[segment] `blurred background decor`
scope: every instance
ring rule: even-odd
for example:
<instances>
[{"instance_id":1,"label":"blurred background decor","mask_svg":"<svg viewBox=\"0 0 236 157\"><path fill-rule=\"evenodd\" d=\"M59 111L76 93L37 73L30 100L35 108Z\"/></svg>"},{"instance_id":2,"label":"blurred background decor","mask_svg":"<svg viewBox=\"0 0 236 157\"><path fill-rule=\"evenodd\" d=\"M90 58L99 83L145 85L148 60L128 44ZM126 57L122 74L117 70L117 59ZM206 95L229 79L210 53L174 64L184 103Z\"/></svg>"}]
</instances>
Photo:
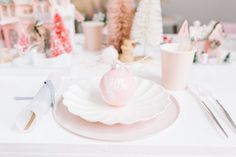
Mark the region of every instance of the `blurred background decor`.
<instances>
[{"instance_id":1,"label":"blurred background decor","mask_svg":"<svg viewBox=\"0 0 236 157\"><path fill-rule=\"evenodd\" d=\"M55 57L59 56L62 52L57 54L54 48L50 47L56 44L51 43L51 41L55 41L55 30L61 41L56 45L63 45L63 53L65 53L71 52L75 45L74 43L75 29L75 21L81 22L83 19L82 15L76 10L74 4L72 4L70 0L0 0L0 43L1 53L1 58L2 62L6 61L7 62L12 60L8 58L16 58L23 55L29 55L25 52L32 52L33 48L37 47L37 56L41 53L43 58L48 58ZM62 18L61 22L54 19L56 13L60 13L56 16ZM14 55L10 54L14 51ZM60 29L55 29L60 26ZM68 42L68 44L64 43Z\"/></svg>"},{"instance_id":2,"label":"blurred background decor","mask_svg":"<svg viewBox=\"0 0 236 157\"><path fill-rule=\"evenodd\" d=\"M236 4L236 0L227 0L227 4L224 0L206 0L208 1L202 0L193 1L185 0L161 0L162 6L163 21L164 29L164 33L177 33L178 30L184 19L188 20L190 24L197 20L201 21L203 23L207 23L212 20L220 21L226 23L227 29L233 30L233 25L235 29L236 20L235 16L236 12L235 8ZM106 10L107 0L71 0L76 6L77 9L86 15L86 19L92 19L94 13L103 12L104 14ZM140 0L135 0L137 4ZM210 10L208 9L210 5Z\"/></svg>"},{"instance_id":3,"label":"blurred background decor","mask_svg":"<svg viewBox=\"0 0 236 157\"><path fill-rule=\"evenodd\" d=\"M16 58L25 54L33 45L37 44L37 51L45 57L54 56L58 56L50 52L52 44L51 43L53 35L53 18L56 12L58 11L63 20L63 25L65 25L65 31L68 35L71 42L71 46L72 50L76 46L75 41L76 33L83 33L81 22L93 20L106 23L103 31L104 45L107 45L108 41L109 28L111 28L111 21L109 24L109 13L108 0L0 0L0 48L4 54L2 58ZM158 0L158 9L153 10L160 10L155 14L153 19L158 19L155 24L155 32L159 31L161 35L157 35L157 33L152 33L155 38L151 41L158 42L157 45L162 41L162 31L164 34L164 42L170 43L176 40L170 35L177 32L184 19L188 20L191 25L196 20L202 23L208 23L213 20L221 23L223 28L223 37L228 37L226 42L213 42L207 47L221 48L221 45L225 45L236 40L229 34L236 34L236 20L234 16L236 12L233 7L236 2L232 0L230 0L226 3L222 0L210 0L206 1L202 0L190 2L187 0L161 0L161 8ZM144 22L135 22L134 13L138 13L138 8L140 0L132 0L133 5L130 12L132 14L123 13L125 18L121 18L122 24L124 20L126 20L127 32L130 32L130 26L134 30L137 28L135 23L146 23ZM114 37L118 41L110 43L121 53L121 45L125 37L139 43L133 34L139 34L135 31L129 37L129 33L123 34L124 30L122 30L122 35L114 31L109 31L114 33ZM226 48L232 50L236 48L230 45L234 44L228 44ZM112 16L110 21L117 19ZM114 25L118 28L118 22ZM149 30L146 26L143 30ZM132 26L132 19L134 19L134 23ZM139 13L142 16L146 13ZM9 56L5 54L9 51ZM226 7L227 11L223 11ZM161 26L163 24L163 32ZM115 1L110 1L114 4ZM138 28L139 32L142 29ZM210 5L211 10L208 9Z\"/></svg>"}]
</instances>

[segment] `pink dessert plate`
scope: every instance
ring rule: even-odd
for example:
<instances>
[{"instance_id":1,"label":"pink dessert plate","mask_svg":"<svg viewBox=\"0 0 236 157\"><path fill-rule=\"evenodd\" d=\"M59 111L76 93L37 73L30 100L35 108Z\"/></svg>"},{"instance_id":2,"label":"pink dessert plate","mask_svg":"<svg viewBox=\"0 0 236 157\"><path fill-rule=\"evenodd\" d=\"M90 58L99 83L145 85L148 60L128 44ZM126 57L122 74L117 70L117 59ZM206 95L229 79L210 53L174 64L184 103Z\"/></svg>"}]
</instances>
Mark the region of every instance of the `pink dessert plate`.
<instances>
[{"instance_id":1,"label":"pink dessert plate","mask_svg":"<svg viewBox=\"0 0 236 157\"><path fill-rule=\"evenodd\" d=\"M171 126L177 119L180 111L178 102L171 96L170 98L171 102L165 111L161 113L156 117L152 119L147 121L139 122L129 125L119 124L111 125L107 125L97 122L89 122L69 112L67 107L62 103L63 101L59 101L54 107L53 112L54 118L59 125L66 130L76 135L91 139L106 141L112 141L117 142L137 140L146 137L150 136L159 132Z\"/></svg>"}]
</instances>

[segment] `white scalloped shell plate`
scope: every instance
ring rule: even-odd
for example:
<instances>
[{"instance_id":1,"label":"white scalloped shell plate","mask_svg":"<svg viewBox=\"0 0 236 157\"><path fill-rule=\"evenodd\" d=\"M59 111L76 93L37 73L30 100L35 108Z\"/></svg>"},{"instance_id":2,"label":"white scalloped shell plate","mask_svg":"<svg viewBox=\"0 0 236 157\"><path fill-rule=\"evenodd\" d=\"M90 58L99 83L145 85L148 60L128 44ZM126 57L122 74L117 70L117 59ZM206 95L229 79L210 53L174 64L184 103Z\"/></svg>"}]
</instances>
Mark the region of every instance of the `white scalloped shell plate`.
<instances>
[{"instance_id":1,"label":"white scalloped shell plate","mask_svg":"<svg viewBox=\"0 0 236 157\"><path fill-rule=\"evenodd\" d=\"M146 121L154 118L164 111L170 103L169 94L165 92L162 86L159 85L152 81L140 78L136 78L136 92L134 97L132 101L128 105L121 107L115 107L107 105L103 100L100 94L99 89L99 80L95 79L87 81L82 81L69 87L67 91L63 95L63 103L68 109L68 111L75 115L79 116L85 120L91 122L99 122L107 125L122 124L131 124L142 121Z\"/></svg>"}]
</instances>

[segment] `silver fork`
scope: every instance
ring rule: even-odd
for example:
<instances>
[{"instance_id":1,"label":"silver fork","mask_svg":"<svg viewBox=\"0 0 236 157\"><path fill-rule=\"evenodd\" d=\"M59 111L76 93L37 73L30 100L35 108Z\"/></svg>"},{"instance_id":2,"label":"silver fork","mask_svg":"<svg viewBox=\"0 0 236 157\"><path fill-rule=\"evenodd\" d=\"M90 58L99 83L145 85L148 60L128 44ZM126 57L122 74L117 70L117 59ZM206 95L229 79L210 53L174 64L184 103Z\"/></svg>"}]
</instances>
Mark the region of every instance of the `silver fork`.
<instances>
[{"instance_id":1,"label":"silver fork","mask_svg":"<svg viewBox=\"0 0 236 157\"><path fill-rule=\"evenodd\" d=\"M234 121L229 113L223 106L220 102L209 90L202 87L198 87L199 93L201 93L201 95L206 97L214 101L216 105L217 104L223 112L225 116L230 123L231 125L234 129L236 132L236 125Z\"/></svg>"}]
</instances>

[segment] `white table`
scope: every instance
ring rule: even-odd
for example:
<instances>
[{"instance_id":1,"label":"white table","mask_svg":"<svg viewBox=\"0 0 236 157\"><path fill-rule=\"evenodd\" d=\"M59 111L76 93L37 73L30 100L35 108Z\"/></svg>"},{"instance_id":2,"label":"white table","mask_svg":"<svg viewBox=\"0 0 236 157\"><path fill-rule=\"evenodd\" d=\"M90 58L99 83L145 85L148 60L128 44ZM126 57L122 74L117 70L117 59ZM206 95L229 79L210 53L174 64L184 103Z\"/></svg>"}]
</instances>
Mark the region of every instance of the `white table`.
<instances>
[{"instance_id":1,"label":"white table","mask_svg":"<svg viewBox=\"0 0 236 157\"><path fill-rule=\"evenodd\" d=\"M173 156L181 157L184 156L236 156L236 134L231 131L227 126L225 126L230 135L230 139L226 140L221 135L217 133L215 129L203 112L194 98L184 91L180 92L171 92L179 102L181 111L178 120L171 126L167 129L151 137L136 141L116 143L90 140L68 133L56 124L50 112L45 116L38 127L30 133L19 133L14 130L13 125L18 114L29 102L27 101L15 101L13 96L33 96L38 90L47 76L50 70L37 72L36 70L20 70L25 71L22 75L15 75L13 70L7 73L5 69L0 69L0 96L1 100L0 105L0 156L8 157L15 156L19 157L34 156L79 156L88 157L93 156L100 157L121 156L136 157ZM195 65L193 69L191 81L206 82L215 93L230 112L233 118L236 120L236 66L233 64L220 66L205 66ZM157 63L153 64L137 64L131 67L135 73L145 76L158 82L160 75L160 65ZM78 74L81 79L90 78L95 75L101 75L108 67L104 65L98 65L91 68L84 66L79 66L75 68Z\"/></svg>"}]
</instances>

